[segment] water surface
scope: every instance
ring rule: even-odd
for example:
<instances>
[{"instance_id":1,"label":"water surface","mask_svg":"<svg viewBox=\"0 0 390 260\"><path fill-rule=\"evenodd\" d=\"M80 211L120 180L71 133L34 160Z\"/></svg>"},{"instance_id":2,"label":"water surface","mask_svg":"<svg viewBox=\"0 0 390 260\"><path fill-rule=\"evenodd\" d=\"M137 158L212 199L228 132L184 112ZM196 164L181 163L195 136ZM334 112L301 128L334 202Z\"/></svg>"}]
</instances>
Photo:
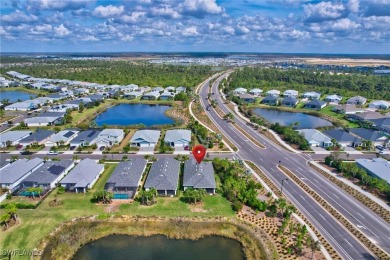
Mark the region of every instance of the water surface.
<instances>
[{"instance_id":1,"label":"water surface","mask_svg":"<svg viewBox=\"0 0 390 260\"><path fill-rule=\"evenodd\" d=\"M24 101L30 99L30 97L34 98L37 96L34 94L22 91L1 91L0 94L0 101L1 103L4 99L8 99L8 102L13 103L18 102L18 100Z\"/></svg>"},{"instance_id":2,"label":"water surface","mask_svg":"<svg viewBox=\"0 0 390 260\"><path fill-rule=\"evenodd\" d=\"M244 258L241 245L238 241L218 236L212 236L203 238L195 241L183 239L169 239L161 235L146 237L136 237L124 235L111 235L87 244L77 251L73 260L104 260L108 259L123 260L195 260L203 259L218 260L239 260Z\"/></svg>"},{"instance_id":3,"label":"water surface","mask_svg":"<svg viewBox=\"0 0 390 260\"><path fill-rule=\"evenodd\" d=\"M98 126L107 125L118 125L122 126L139 124L143 124L147 126L158 125L171 124L175 121L164 113L171 107L167 105L134 104L120 104L109 108L104 112L98 115L95 120Z\"/></svg>"},{"instance_id":4,"label":"water surface","mask_svg":"<svg viewBox=\"0 0 390 260\"><path fill-rule=\"evenodd\" d=\"M263 118L267 121L271 123L278 123L284 126L288 126L293 123L299 122L299 126L298 129L318 128L321 127L332 126L331 122L321 118L303 113L297 112L289 112L272 109L255 108L254 111L255 113Z\"/></svg>"}]
</instances>

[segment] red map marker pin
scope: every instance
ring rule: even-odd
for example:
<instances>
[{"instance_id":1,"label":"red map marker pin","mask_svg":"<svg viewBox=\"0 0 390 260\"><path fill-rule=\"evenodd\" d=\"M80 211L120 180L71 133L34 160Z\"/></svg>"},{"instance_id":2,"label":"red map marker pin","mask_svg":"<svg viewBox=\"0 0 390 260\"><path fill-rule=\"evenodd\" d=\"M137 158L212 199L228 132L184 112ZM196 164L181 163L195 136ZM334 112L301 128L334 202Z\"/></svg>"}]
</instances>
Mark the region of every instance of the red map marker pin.
<instances>
[{"instance_id":1,"label":"red map marker pin","mask_svg":"<svg viewBox=\"0 0 390 260\"><path fill-rule=\"evenodd\" d=\"M198 163L200 164L202 161L206 153L206 148L204 146L200 145L197 145L193 147L192 151L193 155Z\"/></svg>"}]
</instances>

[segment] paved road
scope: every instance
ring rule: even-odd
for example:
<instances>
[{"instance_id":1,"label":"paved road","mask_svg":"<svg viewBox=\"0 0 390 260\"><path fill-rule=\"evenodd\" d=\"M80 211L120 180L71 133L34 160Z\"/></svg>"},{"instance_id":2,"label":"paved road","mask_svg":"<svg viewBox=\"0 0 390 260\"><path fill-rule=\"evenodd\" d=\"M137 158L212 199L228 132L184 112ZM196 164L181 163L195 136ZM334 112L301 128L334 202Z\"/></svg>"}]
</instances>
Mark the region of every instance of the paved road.
<instances>
[{"instance_id":1,"label":"paved road","mask_svg":"<svg viewBox=\"0 0 390 260\"><path fill-rule=\"evenodd\" d=\"M226 122L219 117L214 110L206 111L213 122L239 149L238 156L246 160L252 161L265 172L265 173L275 184L280 185L281 180L288 178L277 167L279 161L302 179L308 185L317 192L328 202L353 223L358 226L365 235L374 241L388 252L390 252L390 225L373 213L367 208L322 176L310 168L306 163L311 159L310 155L290 153L276 145L247 125L245 121L236 116L235 122L242 128L265 145L268 149L261 149L248 140L248 138L234 128L231 124ZM372 254L340 224L322 208L308 195L290 180L285 183L283 190L286 195L295 205L316 227L345 259L362 259L373 258ZM221 96L218 92L218 85L223 77L221 77L214 83L212 92L216 93L212 97L217 99L219 107L226 113L232 112L224 103ZM207 97L208 85L207 81L201 89L200 99L204 108L208 104Z\"/></svg>"}]
</instances>

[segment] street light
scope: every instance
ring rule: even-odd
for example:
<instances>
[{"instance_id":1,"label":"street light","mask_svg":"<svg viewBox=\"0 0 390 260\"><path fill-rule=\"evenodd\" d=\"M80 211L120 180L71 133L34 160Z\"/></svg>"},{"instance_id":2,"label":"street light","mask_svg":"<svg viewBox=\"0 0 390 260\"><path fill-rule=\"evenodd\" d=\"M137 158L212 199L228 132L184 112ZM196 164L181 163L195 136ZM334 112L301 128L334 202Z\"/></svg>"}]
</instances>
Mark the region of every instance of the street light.
<instances>
[{"instance_id":1,"label":"street light","mask_svg":"<svg viewBox=\"0 0 390 260\"><path fill-rule=\"evenodd\" d=\"M281 163L281 160L279 160L278 164L280 167Z\"/></svg>"},{"instance_id":2,"label":"street light","mask_svg":"<svg viewBox=\"0 0 390 260\"><path fill-rule=\"evenodd\" d=\"M283 187L284 181L288 181L287 177L285 180L284 178L281 182L281 193L283 196Z\"/></svg>"}]
</instances>

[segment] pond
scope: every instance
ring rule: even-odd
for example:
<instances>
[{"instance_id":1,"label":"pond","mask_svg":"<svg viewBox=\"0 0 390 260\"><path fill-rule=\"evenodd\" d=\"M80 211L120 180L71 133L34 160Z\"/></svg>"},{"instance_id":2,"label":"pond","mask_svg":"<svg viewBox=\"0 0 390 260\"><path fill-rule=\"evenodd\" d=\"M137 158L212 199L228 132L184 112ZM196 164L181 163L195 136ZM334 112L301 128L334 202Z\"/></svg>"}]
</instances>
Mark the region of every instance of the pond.
<instances>
[{"instance_id":1,"label":"pond","mask_svg":"<svg viewBox=\"0 0 390 260\"><path fill-rule=\"evenodd\" d=\"M76 252L72 260L86 260L90 259L97 260L114 259L119 260L124 259L151 260L155 259L164 260L186 259L187 260L210 259L217 260L237 260L244 259L241 244L235 240L218 236L212 236L193 241L184 239L169 239L162 235L158 235L147 237L136 237L124 235L111 235L89 243L88 243Z\"/></svg>"},{"instance_id":2,"label":"pond","mask_svg":"<svg viewBox=\"0 0 390 260\"><path fill-rule=\"evenodd\" d=\"M157 125L172 124L176 121L169 117L164 113L171 107L167 105L136 104L120 104L109 108L104 112L98 115L95 120L98 126L108 125L118 125L123 126L139 124L143 124L147 126Z\"/></svg>"},{"instance_id":3,"label":"pond","mask_svg":"<svg viewBox=\"0 0 390 260\"><path fill-rule=\"evenodd\" d=\"M288 126L293 123L299 122L299 126L298 129L318 128L321 127L332 126L331 122L321 118L307 114L298 112L289 112L273 109L254 108L254 112L263 118L267 121L271 123L278 123L284 126Z\"/></svg>"},{"instance_id":4,"label":"pond","mask_svg":"<svg viewBox=\"0 0 390 260\"><path fill-rule=\"evenodd\" d=\"M30 97L35 98L36 96L35 94L27 93L29 92L19 91L1 91L0 94L0 102L1 102L7 98L9 103L13 103L18 102L18 100L24 101L30 99Z\"/></svg>"}]
</instances>

